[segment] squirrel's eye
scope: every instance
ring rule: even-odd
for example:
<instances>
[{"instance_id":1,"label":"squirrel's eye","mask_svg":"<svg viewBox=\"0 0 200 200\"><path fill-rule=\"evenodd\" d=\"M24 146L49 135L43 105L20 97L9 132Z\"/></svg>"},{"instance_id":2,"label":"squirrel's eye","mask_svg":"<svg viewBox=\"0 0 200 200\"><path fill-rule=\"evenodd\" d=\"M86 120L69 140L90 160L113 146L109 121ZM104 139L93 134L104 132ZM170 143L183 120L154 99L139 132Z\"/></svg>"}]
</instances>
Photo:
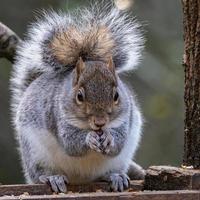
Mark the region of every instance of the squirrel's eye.
<instances>
[{"instance_id":1,"label":"squirrel's eye","mask_svg":"<svg viewBox=\"0 0 200 200\"><path fill-rule=\"evenodd\" d=\"M114 95L113 99L116 105L118 102L119 97L119 93L116 91L114 94Z\"/></svg>"},{"instance_id":2,"label":"squirrel's eye","mask_svg":"<svg viewBox=\"0 0 200 200\"><path fill-rule=\"evenodd\" d=\"M81 104L84 100L84 94L83 90L79 89L78 94L77 92L76 100L78 104Z\"/></svg>"}]
</instances>

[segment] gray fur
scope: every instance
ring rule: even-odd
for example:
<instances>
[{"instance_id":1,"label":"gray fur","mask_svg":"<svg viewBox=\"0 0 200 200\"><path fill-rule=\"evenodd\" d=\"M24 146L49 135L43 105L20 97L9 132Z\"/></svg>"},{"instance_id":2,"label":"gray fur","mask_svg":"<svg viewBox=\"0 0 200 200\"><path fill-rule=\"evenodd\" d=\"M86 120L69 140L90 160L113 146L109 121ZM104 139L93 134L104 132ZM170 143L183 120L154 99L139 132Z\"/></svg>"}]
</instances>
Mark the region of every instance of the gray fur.
<instances>
[{"instance_id":1,"label":"gray fur","mask_svg":"<svg viewBox=\"0 0 200 200\"><path fill-rule=\"evenodd\" d=\"M30 142L25 141L31 133L27 132L27 129L44 129L49 131L57 140L62 147L65 153L74 157L82 157L87 155L90 150L85 137L92 131L88 129L81 129L72 125L75 119L79 121L73 113L73 106L71 100L67 102L63 105L61 100L68 90L69 96L70 94L69 86L70 89L71 75L72 72L61 75L50 73L42 75L28 87L19 107L17 118L17 130L19 134L20 148L22 155L23 166L28 181L30 182L38 183L40 175L52 175L61 173L59 169L55 169L53 170L44 165L41 160L34 160ZM130 108L134 106L131 101L127 98L126 89L128 92L128 88L124 89L124 86L119 79L118 84L124 94L123 103L123 112L118 113L112 120L117 120L114 126L104 130L110 133L114 140L114 144L107 153L104 147L102 147L100 152L104 155L114 157L118 155L124 147L126 141L131 127L131 123L136 122L133 118L131 113L135 111L128 108L128 105L132 105ZM35 133L39 137L41 133L36 131ZM131 114L124 115L127 110ZM63 93L63 84L66 90ZM99 139L104 137L104 133ZM132 119L129 123L128 119ZM63 106L67 107L64 110Z\"/></svg>"},{"instance_id":2,"label":"gray fur","mask_svg":"<svg viewBox=\"0 0 200 200\"><path fill-rule=\"evenodd\" d=\"M133 16L126 12L118 10L113 4L105 1L101 4L93 2L93 3L90 7L78 9L73 12L67 14L61 12L57 13L53 11L47 12L44 11L41 18L30 26L26 39L21 44L18 48L17 53L16 60L12 74L11 89L13 93L12 100L12 108L13 116L15 119L16 110L24 91L34 79L44 72L71 69L74 65L63 65L56 60L52 55L48 45L54 35L61 32L67 31L69 27L76 27L79 32L83 34L89 30L93 30L94 27L105 26L111 33L112 38L114 41L114 47L111 52L105 52L106 55L111 53L118 72L122 72L128 70L135 69L141 59L141 54L143 47L144 41L141 29L141 26ZM96 60L102 60L103 56L101 56ZM71 51L73 51L75 44L72 47ZM86 60L90 60L92 58L86 58ZM83 52L80 52L80 57ZM90 51L93 52L94 48Z\"/></svg>"},{"instance_id":3,"label":"gray fur","mask_svg":"<svg viewBox=\"0 0 200 200\"><path fill-rule=\"evenodd\" d=\"M13 92L12 100L13 112L13 119L17 135L25 176L28 183L37 183L43 180L49 181L55 192L62 191L66 191L63 185L65 176L72 183L78 183L94 181L108 174L110 178L117 172L117 178L112 178L112 189L115 191L121 191L127 187L127 179L125 177L139 143L141 134L142 120L141 114L134 97L128 88L120 79L116 70L111 70L108 66L106 62L98 61L85 61L85 67L79 76L77 73L78 66L74 66L67 70L55 72L51 67L60 66L55 63L48 65L41 60L42 55L41 44L45 38L47 33L52 29L57 30L58 26L66 26L64 19L71 20L71 19L54 13L53 15L47 15L45 21L42 21L33 26L29 40L25 41L22 46L18 51L18 55L11 83L11 88ZM106 118L106 123L102 130L102 134L98 135L91 120L93 116ZM84 88L86 103L83 105L77 105L77 88ZM110 12L114 18L113 24L106 24L106 26L114 26L118 22L124 22L124 15L121 16L115 9ZM118 50L126 49L115 55L120 57L117 58L122 61L117 67L122 68L126 65L120 55L126 54L128 50L125 46L119 47L117 42ZM113 102L114 89L118 91L120 98L116 106ZM92 10L88 18L84 17L87 22L91 20L94 10ZM126 22L130 27L127 34L134 29L135 25L131 26L130 22ZM122 36L118 36L119 41L124 41L123 46L128 40L122 38ZM40 36L38 40L33 37L33 33ZM101 21L110 19L111 16L108 16ZM137 167L136 173L141 170ZM74 85L76 78L78 82ZM120 34L114 31L113 34ZM122 27L123 32L126 27ZM129 44L131 48L133 44Z\"/></svg>"},{"instance_id":4,"label":"gray fur","mask_svg":"<svg viewBox=\"0 0 200 200\"><path fill-rule=\"evenodd\" d=\"M128 172L128 176L129 174L130 179L135 180L140 180L145 178L145 175L146 173L144 169L142 169L142 167L137 164L136 163L132 161L132 162L129 167Z\"/></svg>"}]
</instances>

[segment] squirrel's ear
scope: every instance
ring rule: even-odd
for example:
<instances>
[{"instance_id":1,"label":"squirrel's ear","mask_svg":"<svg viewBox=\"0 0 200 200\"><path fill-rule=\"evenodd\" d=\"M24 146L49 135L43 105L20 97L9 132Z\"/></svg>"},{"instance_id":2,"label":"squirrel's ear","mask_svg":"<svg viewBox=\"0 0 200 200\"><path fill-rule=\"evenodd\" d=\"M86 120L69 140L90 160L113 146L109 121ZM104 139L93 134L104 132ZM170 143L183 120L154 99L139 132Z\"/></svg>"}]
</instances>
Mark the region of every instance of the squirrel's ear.
<instances>
[{"instance_id":1,"label":"squirrel's ear","mask_svg":"<svg viewBox=\"0 0 200 200\"><path fill-rule=\"evenodd\" d=\"M75 69L75 77L74 84L77 84L78 81L80 76L83 71L85 67L85 64L81 57L80 57L76 64Z\"/></svg>"},{"instance_id":2,"label":"squirrel's ear","mask_svg":"<svg viewBox=\"0 0 200 200\"><path fill-rule=\"evenodd\" d=\"M82 59L82 57L80 57L76 65L76 70L78 75L79 74L80 75L84 69L85 68L85 64Z\"/></svg>"},{"instance_id":3,"label":"squirrel's ear","mask_svg":"<svg viewBox=\"0 0 200 200\"><path fill-rule=\"evenodd\" d=\"M112 56L110 56L108 62L107 61L107 66L110 70L111 72L115 72L115 68Z\"/></svg>"}]
</instances>

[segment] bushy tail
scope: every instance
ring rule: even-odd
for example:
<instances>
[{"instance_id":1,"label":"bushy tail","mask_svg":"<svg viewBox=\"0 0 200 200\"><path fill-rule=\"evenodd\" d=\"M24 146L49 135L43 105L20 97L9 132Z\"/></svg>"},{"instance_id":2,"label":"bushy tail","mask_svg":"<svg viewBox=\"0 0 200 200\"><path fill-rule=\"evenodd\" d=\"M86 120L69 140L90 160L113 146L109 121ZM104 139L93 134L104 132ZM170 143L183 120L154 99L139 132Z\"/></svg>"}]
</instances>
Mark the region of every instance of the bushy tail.
<instances>
[{"instance_id":1,"label":"bushy tail","mask_svg":"<svg viewBox=\"0 0 200 200\"><path fill-rule=\"evenodd\" d=\"M15 64L11 82L11 86L13 93L13 100L12 104L14 113L15 113L23 93L31 82L39 76L39 75L48 71L61 71L73 67L80 56L85 60L98 60L107 61L110 56L112 56L117 70L119 72L132 69L139 63L141 52L143 45L143 39L140 30L140 26L131 15L118 9L110 3L103 6L98 4L85 8L80 8L69 14L63 13L47 12L43 12L43 17L31 26L28 33L27 38L20 46L17 52L18 56Z\"/></svg>"}]
</instances>

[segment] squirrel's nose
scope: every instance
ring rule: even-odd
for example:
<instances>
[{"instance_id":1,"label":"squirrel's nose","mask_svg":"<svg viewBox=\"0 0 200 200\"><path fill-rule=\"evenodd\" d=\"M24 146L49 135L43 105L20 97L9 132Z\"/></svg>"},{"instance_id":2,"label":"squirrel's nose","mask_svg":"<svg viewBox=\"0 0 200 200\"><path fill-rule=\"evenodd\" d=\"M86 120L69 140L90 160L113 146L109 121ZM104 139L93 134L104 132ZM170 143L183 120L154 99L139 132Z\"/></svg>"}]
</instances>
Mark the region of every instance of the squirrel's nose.
<instances>
[{"instance_id":1,"label":"squirrel's nose","mask_svg":"<svg viewBox=\"0 0 200 200\"><path fill-rule=\"evenodd\" d=\"M106 120L102 118L95 118L94 121L95 126L99 128L103 127L106 123Z\"/></svg>"}]
</instances>

